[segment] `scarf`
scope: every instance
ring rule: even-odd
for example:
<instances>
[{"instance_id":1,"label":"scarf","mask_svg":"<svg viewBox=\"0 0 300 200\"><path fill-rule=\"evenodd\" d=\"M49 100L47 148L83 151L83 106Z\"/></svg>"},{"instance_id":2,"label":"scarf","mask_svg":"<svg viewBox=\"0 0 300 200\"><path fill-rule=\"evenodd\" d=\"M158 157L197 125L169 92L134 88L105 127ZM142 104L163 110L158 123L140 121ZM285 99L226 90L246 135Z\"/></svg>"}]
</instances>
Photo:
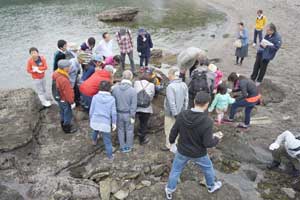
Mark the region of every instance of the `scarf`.
<instances>
[{"instance_id":1,"label":"scarf","mask_svg":"<svg viewBox=\"0 0 300 200\"><path fill-rule=\"evenodd\" d=\"M67 72L62 69L58 68L56 71L56 72L69 78L69 76Z\"/></svg>"}]
</instances>

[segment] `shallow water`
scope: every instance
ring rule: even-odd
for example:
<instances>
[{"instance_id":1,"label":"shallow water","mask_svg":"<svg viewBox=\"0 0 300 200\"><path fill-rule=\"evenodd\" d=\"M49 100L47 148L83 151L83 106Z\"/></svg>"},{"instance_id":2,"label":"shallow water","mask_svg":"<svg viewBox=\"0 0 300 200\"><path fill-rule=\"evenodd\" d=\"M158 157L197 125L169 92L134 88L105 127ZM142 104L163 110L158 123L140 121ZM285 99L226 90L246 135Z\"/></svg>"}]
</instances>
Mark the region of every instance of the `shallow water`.
<instances>
[{"instance_id":1,"label":"shallow water","mask_svg":"<svg viewBox=\"0 0 300 200\"><path fill-rule=\"evenodd\" d=\"M9 88L28 87L32 86L31 78L26 71L26 63L28 56L28 50L31 46L35 46L39 49L41 54L45 55L50 69L47 72L47 80L49 80L52 72L52 67L53 55L56 49L56 42L60 39L64 39L70 42L75 42L79 45L89 37L94 36L98 43L101 38L101 34L106 31L113 33L121 26L126 26L130 27L135 35L139 27L143 27L149 30L152 35L155 48L160 48L168 50L172 52L178 52L184 48L194 45L202 47L209 41L210 35L215 33L218 27L223 21L224 15L196 0L138 0L89 0L85 1L77 0L66 0L62 2L57 0L2 0L0 7L0 41L1 45L0 56L1 63L0 84L0 88ZM141 11L135 21L131 23L121 23L108 24L97 21L96 14L103 10L119 6L134 6L139 7ZM117 47L115 45L115 53L118 53Z\"/></svg>"}]
</instances>

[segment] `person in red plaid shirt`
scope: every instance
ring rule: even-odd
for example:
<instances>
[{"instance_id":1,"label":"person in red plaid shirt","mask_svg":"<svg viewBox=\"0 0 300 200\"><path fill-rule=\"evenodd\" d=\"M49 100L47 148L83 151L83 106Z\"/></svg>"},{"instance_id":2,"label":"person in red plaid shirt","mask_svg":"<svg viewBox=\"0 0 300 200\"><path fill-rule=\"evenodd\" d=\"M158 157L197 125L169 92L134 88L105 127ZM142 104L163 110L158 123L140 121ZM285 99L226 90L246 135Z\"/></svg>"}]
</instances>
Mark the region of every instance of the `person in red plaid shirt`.
<instances>
[{"instance_id":1,"label":"person in red plaid shirt","mask_svg":"<svg viewBox=\"0 0 300 200\"><path fill-rule=\"evenodd\" d=\"M135 70L135 67L133 57L133 43L131 31L127 29L123 28L121 28L116 34L116 39L118 43L120 49L121 59L121 67L124 72L125 68L125 60L126 54L128 55L130 62L131 68L131 70L134 74Z\"/></svg>"}]
</instances>

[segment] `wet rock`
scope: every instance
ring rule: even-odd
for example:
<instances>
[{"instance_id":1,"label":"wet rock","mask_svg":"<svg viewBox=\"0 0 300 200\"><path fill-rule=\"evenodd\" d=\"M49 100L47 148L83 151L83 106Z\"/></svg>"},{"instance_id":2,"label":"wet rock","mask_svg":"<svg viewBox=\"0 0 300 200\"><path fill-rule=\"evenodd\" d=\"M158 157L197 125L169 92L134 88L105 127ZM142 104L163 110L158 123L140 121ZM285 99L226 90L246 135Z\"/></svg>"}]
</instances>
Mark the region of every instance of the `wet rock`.
<instances>
[{"instance_id":1,"label":"wet rock","mask_svg":"<svg viewBox=\"0 0 300 200\"><path fill-rule=\"evenodd\" d=\"M40 117L39 110L42 107L38 98L34 91L31 89L19 89L17 90L8 90L0 91L0 151L9 151L25 145L30 142L33 138L34 134L38 131L39 127Z\"/></svg>"},{"instance_id":2,"label":"wet rock","mask_svg":"<svg viewBox=\"0 0 300 200\"><path fill-rule=\"evenodd\" d=\"M97 183L98 182L109 176L111 174L108 172L103 172L95 174L91 177L90 178L90 179Z\"/></svg>"},{"instance_id":3,"label":"wet rock","mask_svg":"<svg viewBox=\"0 0 300 200\"><path fill-rule=\"evenodd\" d=\"M65 190L59 190L55 192L51 199L52 200L70 200L72 199L72 195L71 191Z\"/></svg>"},{"instance_id":4,"label":"wet rock","mask_svg":"<svg viewBox=\"0 0 300 200\"><path fill-rule=\"evenodd\" d=\"M114 194L120 190L120 186L118 182L119 181L113 180L112 180L110 185L111 187L111 192Z\"/></svg>"},{"instance_id":5,"label":"wet rock","mask_svg":"<svg viewBox=\"0 0 300 200\"><path fill-rule=\"evenodd\" d=\"M97 15L98 20L106 22L110 22L127 21L131 21L135 18L139 11L139 9L138 8L130 7L118 7L120 8L116 8L104 11Z\"/></svg>"},{"instance_id":6,"label":"wet rock","mask_svg":"<svg viewBox=\"0 0 300 200\"><path fill-rule=\"evenodd\" d=\"M257 172L252 170L244 170L244 172L249 179L250 181L254 182L256 180L257 176Z\"/></svg>"},{"instance_id":7,"label":"wet rock","mask_svg":"<svg viewBox=\"0 0 300 200\"><path fill-rule=\"evenodd\" d=\"M292 188L296 191L300 192L300 180L295 180L292 184Z\"/></svg>"},{"instance_id":8,"label":"wet rock","mask_svg":"<svg viewBox=\"0 0 300 200\"><path fill-rule=\"evenodd\" d=\"M0 200L24 200L24 198L15 190L9 188L5 186L0 184Z\"/></svg>"},{"instance_id":9,"label":"wet rock","mask_svg":"<svg viewBox=\"0 0 300 200\"><path fill-rule=\"evenodd\" d=\"M140 173L141 172L133 172L131 173L130 173L125 176L124 175L124 179L135 179L139 177Z\"/></svg>"},{"instance_id":10,"label":"wet rock","mask_svg":"<svg viewBox=\"0 0 300 200\"><path fill-rule=\"evenodd\" d=\"M110 170L111 169L107 166L104 166L93 168L87 171L83 176L83 178L87 178L86 179L90 178L95 174L106 172L109 172Z\"/></svg>"},{"instance_id":11,"label":"wet rock","mask_svg":"<svg viewBox=\"0 0 300 200\"><path fill-rule=\"evenodd\" d=\"M283 101L285 97L285 93L284 93L283 89L282 89L277 85L270 80L269 79L265 79L260 86L260 90L262 95L263 104L268 105L266 104L273 103L279 103Z\"/></svg>"},{"instance_id":12,"label":"wet rock","mask_svg":"<svg viewBox=\"0 0 300 200\"><path fill-rule=\"evenodd\" d=\"M128 197L129 193L129 190L119 190L118 192L114 194L114 197L119 200L122 200Z\"/></svg>"},{"instance_id":13,"label":"wet rock","mask_svg":"<svg viewBox=\"0 0 300 200\"><path fill-rule=\"evenodd\" d=\"M131 181L128 187L129 188L129 192L131 192L135 190L136 188L136 184L135 184L132 182Z\"/></svg>"},{"instance_id":14,"label":"wet rock","mask_svg":"<svg viewBox=\"0 0 300 200\"><path fill-rule=\"evenodd\" d=\"M296 194L296 192L291 188L281 188L281 189L289 198L294 199Z\"/></svg>"},{"instance_id":15,"label":"wet rock","mask_svg":"<svg viewBox=\"0 0 300 200\"><path fill-rule=\"evenodd\" d=\"M151 167L152 173L155 177L159 177L163 175L166 169L165 170L165 165L162 164L160 165L153 166Z\"/></svg>"},{"instance_id":16,"label":"wet rock","mask_svg":"<svg viewBox=\"0 0 300 200\"><path fill-rule=\"evenodd\" d=\"M151 59L158 59L163 57L163 51L160 49L153 49L151 52Z\"/></svg>"},{"instance_id":17,"label":"wet rock","mask_svg":"<svg viewBox=\"0 0 300 200\"><path fill-rule=\"evenodd\" d=\"M146 180L142 180L144 181L141 181L141 184L147 187L150 187L151 185L151 181Z\"/></svg>"},{"instance_id":18,"label":"wet rock","mask_svg":"<svg viewBox=\"0 0 300 200\"><path fill-rule=\"evenodd\" d=\"M107 179L106 179L103 181L102 181L99 183L100 189L101 200L110 200L110 195L112 190L111 185L111 181L113 181L109 178Z\"/></svg>"},{"instance_id":19,"label":"wet rock","mask_svg":"<svg viewBox=\"0 0 300 200\"><path fill-rule=\"evenodd\" d=\"M239 170L241 164L240 163L240 162L234 160L228 159L220 159L222 160L218 160L215 164L216 168L222 172L227 173L227 174L232 173Z\"/></svg>"}]
</instances>

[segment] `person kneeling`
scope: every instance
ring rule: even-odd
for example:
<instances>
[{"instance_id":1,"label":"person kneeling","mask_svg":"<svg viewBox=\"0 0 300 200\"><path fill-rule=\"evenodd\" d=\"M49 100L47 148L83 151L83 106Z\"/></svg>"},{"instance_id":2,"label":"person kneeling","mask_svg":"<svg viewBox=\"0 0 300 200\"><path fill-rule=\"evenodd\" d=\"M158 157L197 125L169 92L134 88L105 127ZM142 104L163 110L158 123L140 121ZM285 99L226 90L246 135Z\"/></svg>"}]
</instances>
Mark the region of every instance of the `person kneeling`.
<instances>
[{"instance_id":1,"label":"person kneeling","mask_svg":"<svg viewBox=\"0 0 300 200\"><path fill-rule=\"evenodd\" d=\"M174 147L176 139L179 133L178 146L178 151L177 151L173 162L171 171L169 177L168 183L165 189L167 199L172 199L172 193L175 192L178 179L180 176L186 164L191 160L196 164L202 169L205 176L207 188L209 193L213 193L214 192L222 187L222 183L219 181L215 181L215 172L211 161L207 153L207 148L210 148L216 146L221 138L221 136L216 136L212 134L213 126L213 122L208 116L206 111L208 107L210 100L210 95L205 92L199 92L196 96L194 102L195 106L191 110L187 110L182 112L177 116L176 121L171 131L169 139L170 142Z\"/></svg>"},{"instance_id":2,"label":"person kneeling","mask_svg":"<svg viewBox=\"0 0 300 200\"><path fill-rule=\"evenodd\" d=\"M269 148L272 152L273 158L273 162L268 165L267 164L267 168L272 170L273 169L278 168L280 165L282 160L286 160L288 161L287 166L290 166L291 170L291 175L295 177L299 177L300 175L300 137L296 138L290 131L286 131L277 137L277 138L275 142L271 144ZM282 143L284 143L285 147L281 147Z\"/></svg>"}]
</instances>

